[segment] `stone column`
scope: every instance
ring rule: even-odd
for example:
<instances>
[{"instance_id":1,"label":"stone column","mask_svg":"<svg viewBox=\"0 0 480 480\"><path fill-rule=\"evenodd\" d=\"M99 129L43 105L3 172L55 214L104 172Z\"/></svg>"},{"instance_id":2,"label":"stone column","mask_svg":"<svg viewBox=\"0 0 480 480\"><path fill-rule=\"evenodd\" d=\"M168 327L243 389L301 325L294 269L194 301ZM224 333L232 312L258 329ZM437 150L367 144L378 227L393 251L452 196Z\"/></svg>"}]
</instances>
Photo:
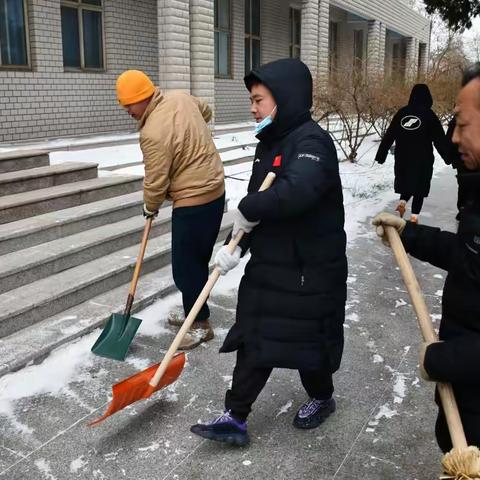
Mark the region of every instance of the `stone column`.
<instances>
[{"instance_id":1,"label":"stone column","mask_svg":"<svg viewBox=\"0 0 480 480\"><path fill-rule=\"evenodd\" d=\"M319 6L320 0L304 0L302 7L301 40L301 59L309 68L315 81L318 75L318 52L319 30Z\"/></svg>"},{"instance_id":2,"label":"stone column","mask_svg":"<svg viewBox=\"0 0 480 480\"><path fill-rule=\"evenodd\" d=\"M419 46L419 60L418 64L419 68L419 72L418 72L420 76L425 76L427 72L428 58L428 45L425 43L420 43Z\"/></svg>"},{"instance_id":3,"label":"stone column","mask_svg":"<svg viewBox=\"0 0 480 480\"><path fill-rule=\"evenodd\" d=\"M406 51L405 68L405 72L406 80L411 81L415 81L417 76L418 68L418 40L412 37L408 37L406 40Z\"/></svg>"},{"instance_id":4,"label":"stone column","mask_svg":"<svg viewBox=\"0 0 480 480\"><path fill-rule=\"evenodd\" d=\"M190 92L191 88L190 61L190 35L189 0L157 0L158 33L159 77L159 87L165 90L178 89Z\"/></svg>"},{"instance_id":5,"label":"stone column","mask_svg":"<svg viewBox=\"0 0 480 480\"><path fill-rule=\"evenodd\" d=\"M214 0L190 0L190 77L191 93L196 96L208 102L213 112L215 99L214 92Z\"/></svg>"},{"instance_id":6,"label":"stone column","mask_svg":"<svg viewBox=\"0 0 480 480\"><path fill-rule=\"evenodd\" d=\"M386 29L384 25L377 20L368 21L367 55L367 71L368 75L373 77L378 76L384 76L385 60L385 53Z\"/></svg>"},{"instance_id":7,"label":"stone column","mask_svg":"<svg viewBox=\"0 0 480 480\"><path fill-rule=\"evenodd\" d=\"M318 76L321 81L327 81L329 76L329 38L330 16L330 0L319 0L319 17L318 40L318 50L317 54L318 62Z\"/></svg>"}]
</instances>

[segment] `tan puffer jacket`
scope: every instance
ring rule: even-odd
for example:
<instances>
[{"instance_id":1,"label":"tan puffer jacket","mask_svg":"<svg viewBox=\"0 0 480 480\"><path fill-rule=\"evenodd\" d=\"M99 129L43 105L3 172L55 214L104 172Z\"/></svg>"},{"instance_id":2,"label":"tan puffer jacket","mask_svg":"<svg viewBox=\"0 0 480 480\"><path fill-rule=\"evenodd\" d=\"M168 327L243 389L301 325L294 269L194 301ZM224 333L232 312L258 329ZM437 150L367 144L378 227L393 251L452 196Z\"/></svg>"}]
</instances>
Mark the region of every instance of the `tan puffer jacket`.
<instances>
[{"instance_id":1,"label":"tan puffer jacket","mask_svg":"<svg viewBox=\"0 0 480 480\"><path fill-rule=\"evenodd\" d=\"M223 166L206 123L211 119L211 110L205 102L182 91L172 91L163 93L157 88L143 116L139 122L140 134L140 142L145 168L144 191L144 201L147 209L151 211L158 209L166 198L173 201L173 207L193 206L205 204L217 199L224 193L224 175Z\"/></svg>"}]
</instances>

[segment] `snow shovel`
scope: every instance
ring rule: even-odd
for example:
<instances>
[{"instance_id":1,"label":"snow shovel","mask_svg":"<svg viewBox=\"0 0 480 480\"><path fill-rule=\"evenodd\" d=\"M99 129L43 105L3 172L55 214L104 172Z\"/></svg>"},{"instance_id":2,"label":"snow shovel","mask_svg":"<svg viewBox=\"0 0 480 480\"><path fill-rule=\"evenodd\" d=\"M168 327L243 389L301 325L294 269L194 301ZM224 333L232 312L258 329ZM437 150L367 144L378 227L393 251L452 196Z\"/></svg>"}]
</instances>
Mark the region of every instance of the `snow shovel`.
<instances>
[{"instance_id":1,"label":"snow shovel","mask_svg":"<svg viewBox=\"0 0 480 480\"><path fill-rule=\"evenodd\" d=\"M113 399L104 415L90 423L89 426L96 425L113 414L131 404L140 400L149 398L154 392L174 382L182 371L185 361L185 356L183 352L175 355L179 345L190 328L203 305L207 300L210 293L220 275L220 271L215 267L192 308L165 355L161 363L152 366L112 386ZM270 171L258 191L262 191L268 189L275 178L275 174ZM243 236L244 232L240 230L236 236L229 241L228 248L233 252Z\"/></svg>"},{"instance_id":2,"label":"snow shovel","mask_svg":"<svg viewBox=\"0 0 480 480\"><path fill-rule=\"evenodd\" d=\"M111 315L104 329L90 350L95 354L104 357L124 361L129 347L142 321L143 320L130 316L131 309L133 304L136 288L143 260L148 238L152 224L152 218L148 218L146 222L140 249L132 279L125 309L123 315L115 313Z\"/></svg>"},{"instance_id":3,"label":"snow shovel","mask_svg":"<svg viewBox=\"0 0 480 480\"><path fill-rule=\"evenodd\" d=\"M442 463L446 476L440 478L449 479L480 479L480 450L473 446L468 446L452 387L446 383L438 383L437 385L452 441L453 449L443 457ZM419 285L412 267L397 231L394 227L384 226L387 236L415 310L423 337L426 342L434 342L438 340L432 324L430 316Z\"/></svg>"}]
</instances>

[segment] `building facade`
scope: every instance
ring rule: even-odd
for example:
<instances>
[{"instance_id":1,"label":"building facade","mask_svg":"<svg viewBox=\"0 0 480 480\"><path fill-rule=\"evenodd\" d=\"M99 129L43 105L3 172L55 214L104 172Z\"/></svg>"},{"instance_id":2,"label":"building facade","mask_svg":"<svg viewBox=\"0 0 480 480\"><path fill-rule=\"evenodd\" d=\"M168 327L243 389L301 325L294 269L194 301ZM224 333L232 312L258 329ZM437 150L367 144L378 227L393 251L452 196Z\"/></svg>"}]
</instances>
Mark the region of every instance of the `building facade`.
<instances>
[{"instance_id":1,"label":"building facade","mask_svg":"<svg viewBox=\"0 0 480 480\"><path fill-rule=\"evenodd\" d=\"M249 101L243 83L243 76L253 67L283 57L299 57L308 64L315 78L322 82L336 69L361 68L366 74L414 78L427 67L431 23L400 0L70 0L0 0L0 142L107 132L131 131L135 126L117 104L114 90L116 77L123 71L131 68L144 70L162 89L183 89L206 100L214 107L216 124L249 120Z\"/></svg>"}]
</instances>

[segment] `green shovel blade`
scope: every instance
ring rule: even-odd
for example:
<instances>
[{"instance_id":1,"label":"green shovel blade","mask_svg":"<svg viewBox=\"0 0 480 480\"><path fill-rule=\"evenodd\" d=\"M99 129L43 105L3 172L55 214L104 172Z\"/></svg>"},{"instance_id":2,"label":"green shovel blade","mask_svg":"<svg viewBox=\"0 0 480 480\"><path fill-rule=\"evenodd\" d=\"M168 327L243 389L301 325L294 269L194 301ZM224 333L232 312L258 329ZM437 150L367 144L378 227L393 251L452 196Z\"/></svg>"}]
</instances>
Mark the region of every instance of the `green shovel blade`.
<instances>
[{"instance_id":1,"label":"green shovel blade","mask_svg":"<svg viewBox=\"0 0 480 480\"><path fill-rule=\"evenodd\" d=\"M95 354L107 358L124 361L129 347L142 321L143 320L130 316L126 316L122 314L112 314L101 334L90 350Z\"/></svg>"}]
</instances>

